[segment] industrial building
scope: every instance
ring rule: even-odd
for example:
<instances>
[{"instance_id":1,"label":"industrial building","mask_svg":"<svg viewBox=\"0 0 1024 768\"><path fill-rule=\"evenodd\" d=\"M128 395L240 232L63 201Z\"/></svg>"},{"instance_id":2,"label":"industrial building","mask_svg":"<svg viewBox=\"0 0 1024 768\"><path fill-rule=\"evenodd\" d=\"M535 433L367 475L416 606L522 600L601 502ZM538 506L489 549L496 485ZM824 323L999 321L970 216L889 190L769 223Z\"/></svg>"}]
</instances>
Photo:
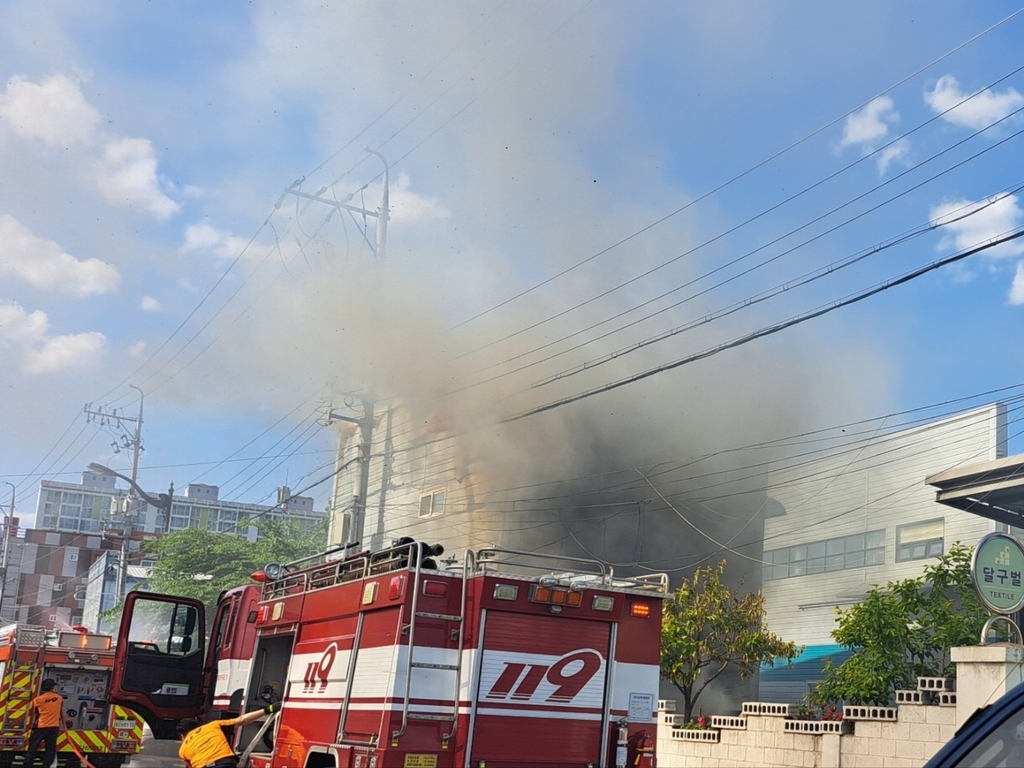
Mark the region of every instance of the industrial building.
<instances>
[{"instance_id":1,"label":"industrial building","mask_svg":"<svg viewBox=\"0 0 1024 768\"><path fill-rule=\"evenodd\" d=\"M973 546L985 533L1008 528L996 521L937 503L935 489L925 482L931 476L1005 458L1007 447L1006 407L998 403L937 421L860 440L849 449L799 462L769 475L764 536L762 583L769 629L806 648L791 668L785 664L761 669L760 694L763 701L799 701L816 682L827 657L838 663L847 656L831 637L836 618L835 610L861 601L872 586L919 576L925 564L944 554L954 541Z\"/></svg>"}]
</instances>

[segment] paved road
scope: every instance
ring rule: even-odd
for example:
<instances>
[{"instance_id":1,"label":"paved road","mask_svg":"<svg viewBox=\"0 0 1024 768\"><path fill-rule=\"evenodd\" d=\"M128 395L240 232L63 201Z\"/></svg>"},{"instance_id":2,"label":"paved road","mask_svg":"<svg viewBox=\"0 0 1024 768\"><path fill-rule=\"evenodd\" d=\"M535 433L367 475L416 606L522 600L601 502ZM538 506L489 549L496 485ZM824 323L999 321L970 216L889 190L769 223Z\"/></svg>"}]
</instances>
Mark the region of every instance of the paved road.
<instances>
[{"instance_id":1,"label":"paved road","mask_svg":"<svg viewBox=\"0 0 1024 768\"><path fill-rule=\"evenodd\" d=\"M180 743L176 740L157 740L152 738L147 728L144 733L141 753L134 756L126 764L126 768L181 768L185 764L176 756Z\"/></svg>"}]
</instances>

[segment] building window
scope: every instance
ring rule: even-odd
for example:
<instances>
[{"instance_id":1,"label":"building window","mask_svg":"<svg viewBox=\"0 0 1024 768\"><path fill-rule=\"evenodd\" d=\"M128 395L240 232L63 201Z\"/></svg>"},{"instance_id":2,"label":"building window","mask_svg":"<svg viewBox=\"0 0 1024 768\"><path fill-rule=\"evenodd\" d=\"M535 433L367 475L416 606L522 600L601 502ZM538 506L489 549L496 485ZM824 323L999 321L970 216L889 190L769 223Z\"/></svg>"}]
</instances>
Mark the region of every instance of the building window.
<instances>
[{"instance_id":1,"label":"building window","mask_svg":"<svg viewBox=\"0 0 1024 768\"><path fill-rule=\"evenodd\" d=\"M69 562L77 562L78 560L78 553L69 553L68 558L69 558Z\"/></svg>"},{"instance_id":2,"label":"building window","mask_svg":"<svg viewBox=\"0 0 1024 768\"><path fill-rule=\"evenodd\" d=\"M766 552L764 556L763 581L817 574L875 565L882 565L885 561L885 529L792 546Z\"/></svg>"},{"instance_id":3,"label":"building window","mask_svg":"<svg viewBox=\"0 0 1024 768\"><path fill-rule=\"evenodd\" d=\"M445 500L445 489L440 489L421 495L420 500L419 517L425 517L443 513Z\"/></svg>"},{"instance_id":4,"label":"building window","mask_svg":"<svg viewBox=\"0 0 1024 768\"><path fill-rule=\"evenodd\" d=\"M896 530L896 561L900 562L924 559L943 556L944 548L944 519L940 518L921 522L898 526Z\"/></svg>"},{"instance_id":5,"label":"building window","mask_svg":"<svg viewBox=\"0 0 1024 768\"><path fill-rule=\"evenodd\" d=\"M50 614L48 620L52 623L57 621L59 617L55 614Z\"/></svg>"},{"instance_id":6,"label":"building window","mask_svg":"<svg viewBox=\"0 0 1024 768\"><path fill-rule=\"evenodd\" d=\"M52 591L56 592L60 592L63 591L63 586L64 586L62 582L55 582L52 587Z\"/></svg>"}]
</instances>

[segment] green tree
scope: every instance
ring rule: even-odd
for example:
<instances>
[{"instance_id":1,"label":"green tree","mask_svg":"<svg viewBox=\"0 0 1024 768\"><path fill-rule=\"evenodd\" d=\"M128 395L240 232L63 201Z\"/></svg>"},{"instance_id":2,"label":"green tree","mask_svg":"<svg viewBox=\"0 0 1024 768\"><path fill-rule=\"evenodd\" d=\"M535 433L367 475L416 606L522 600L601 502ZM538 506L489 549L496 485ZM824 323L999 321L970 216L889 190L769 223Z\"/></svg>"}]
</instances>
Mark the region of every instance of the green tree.
<instances>
[{"instance_id":1,"label":"green tree","mask_svg":"<svg viewBox=\"0 0 1024 768\"><path fill-rule=\"evenodd\" d=\"M837 607L837 626L831 634L838 644L852 651L851 657L838 666L826 663L824 678L809 696L816 702L840 702L886 706L891 702L897 689L914 689L918 676L949 676L956 672L949 655L951 647L976 644L982 627L989 614L975 594L970 580L970 562L973 548L955 543L945 555L926 567L920 577L873 587L862 602L844 610Z\"/></svg>"},{"instance_id":2,"label":"green tree","mask_svg":"<svg viewBox=\"0 0 1024 768\"><path fill-rule=\"evenodd\" d=\"M159 556L146 582L146 588L154 592L190 597L200 600L209 608L215 605L221 591L250 582L250 575L271 562L288 562L324 550L326 541L326 527L320 526L309 533L290 521L263 520L254 523L260 530L260 539L253 543L237 536L194 528L184 529L145 544L145 552Z\"/></svg>"},{"instance_id":3,"label":"green tree","mask_svg":"<svg viewBox=\"0 0 1024 768\"><path fill-rule=\"evenodd\" d=\"M764 626L764 599L759 590L740 597L722 581L726 564L723 559L716 567L697 568L692 579L684 581L665 605L662 632L661 673L679 689L683 696L685 720L690 720L697 700L703 691L730 666L734 667L742 678L755 673L763 663L772 664L780 658L790 661L802 650L793 643L784 641Z\"/></svg>"}]
</instances>

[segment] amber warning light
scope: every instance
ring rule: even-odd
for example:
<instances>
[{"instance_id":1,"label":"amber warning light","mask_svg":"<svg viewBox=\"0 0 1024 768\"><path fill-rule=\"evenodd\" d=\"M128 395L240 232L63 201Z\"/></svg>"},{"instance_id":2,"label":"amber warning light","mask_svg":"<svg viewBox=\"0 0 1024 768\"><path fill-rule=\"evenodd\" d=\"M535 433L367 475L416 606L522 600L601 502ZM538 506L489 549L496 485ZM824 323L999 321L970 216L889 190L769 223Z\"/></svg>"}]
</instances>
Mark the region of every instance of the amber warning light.
<instances>
[{"instance_id":1,"label":"amber warning light","mask_svg":"<svg viewBox=\"0 0 1024 768\"><path fill-rule=\"evenodd\" d=\"M582 603L583 592L572 590L563 587L540 585L534 585L531 591L530 602L562 606L579 607Z\"/></svg>"},{"instance_id":2,"label":"amber warning light","mask_svg":"<svg viewBox=\"0 0 1024 768\"><path fill-rule=\"evenodd\" d=\"M650 616L651 612L651 606L646 603L635 602L631 604L630 612L632 616L646 618Z\"/></svg>"},{"instance_id":3,"label":"amber warning light","mask_svg":"<svg viewBox=\"0 0 1024 768\"><path fill-rule=\"evenodd\" d=\"M86 634L75 632L73 633L60 633L58 640L58 646L64 648L92 649L93 650L106 650L110 649L112 640L110 636L104 635Z\"/></svg>"}]
</instances>

